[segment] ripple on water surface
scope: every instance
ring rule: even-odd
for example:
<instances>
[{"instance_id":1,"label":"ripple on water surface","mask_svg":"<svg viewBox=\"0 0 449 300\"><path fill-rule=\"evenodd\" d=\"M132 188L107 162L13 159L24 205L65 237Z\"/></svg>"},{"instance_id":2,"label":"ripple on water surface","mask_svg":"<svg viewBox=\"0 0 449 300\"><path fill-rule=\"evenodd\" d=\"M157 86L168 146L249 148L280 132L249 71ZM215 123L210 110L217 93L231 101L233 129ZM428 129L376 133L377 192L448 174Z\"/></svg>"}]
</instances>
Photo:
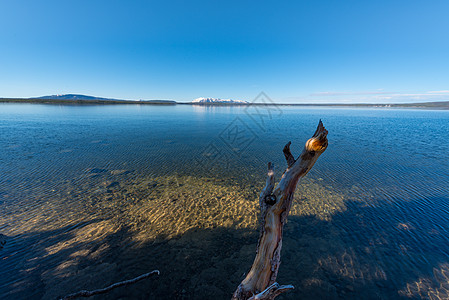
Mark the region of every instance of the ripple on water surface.
<instances>
[{"instance_id":1,"label":"ripple on water surface","mask_svg":"<svg viewBox=\"0 0 449 300\"><path fill-rule=\"evenodd\" d=\"M284 235L281 265L278 282L296 286L284 299L343 299L448 298L449 251L448 230L448 162L427 149L437 149L441 154L449 153L448 147L437 140L448 140L448 132L440 124L448 115L438 112L348 110L303 110L285 108L283 118L271 121L270 134L255 125L239 110L192 111L175 109L171 122L159 120L160 111L111 108L105 108L112 116L94 108L63 108L56 114L50 106L30 119L0 115L0 162L3 168L0 174L0 242L1 248L0 294L7 299L28 298L52 299L82 289L95 289L157 269L161 275L109 293L110 298L227 299L252 265L257 241L258 195L264 184L267 160L276 163L278 179L285 165L281 150L286 141L293 139L292 151L297 154L317 119L322 118L330 132L328 149L308 176L300 182ZM237 114L256 135L244 150L232 146L219 135ZM55 118L44 117L53 113ZM165 114L173 112L163 108Z\"/></svg>"}]
</instances>

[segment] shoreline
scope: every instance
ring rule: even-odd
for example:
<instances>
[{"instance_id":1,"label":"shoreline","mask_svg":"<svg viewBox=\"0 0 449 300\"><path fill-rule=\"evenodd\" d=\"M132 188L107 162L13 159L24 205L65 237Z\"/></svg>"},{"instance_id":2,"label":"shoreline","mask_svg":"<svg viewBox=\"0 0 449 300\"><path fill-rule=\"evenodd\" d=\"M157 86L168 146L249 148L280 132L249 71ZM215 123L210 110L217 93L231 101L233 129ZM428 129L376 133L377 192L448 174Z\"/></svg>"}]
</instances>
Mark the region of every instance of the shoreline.
<instances>
[{"instance_id":1,"label":"shoreline","mask_svg":"<svg viewBox=\"0 0 449 300\"><path fill-rule=\"evenodd\" d=\"M173 105L180 104L175 101L159 100L140 101L126 100L76 100L54 99L34 99L12 98L0 98L0 103L15 103L48 104L64 104L71 105L69 104L84 105L92 105L99 104L103 105L112 104L132 104L153 105Z\"/></svg>"},{"instance_id":2,"label":"shoreline","mask_svg":"<svg viewBox=\"0 0 449 300\"><path fill-rule=\"evenodd\" d=\"M0 98L0 103L16 103L39 104L78 105L117 105L121 104L144 105L183 105L206 106L288 106L311 107L324 107L347 108L381 108L385 109L394 108L423 109L449 110L449 101L438 102L418 103L390 104L379 104L357 103L353 104L329 103L323 104L319 103L315 104L311 103L275 103L271 104L261 103L249 103L245 104L239 103L207 103L203 104L186 102L179 102L168 100L154 100L144 101L122 100L74 100L52 99L34 99L12 98Z\"/></svg>"}]
</instances>

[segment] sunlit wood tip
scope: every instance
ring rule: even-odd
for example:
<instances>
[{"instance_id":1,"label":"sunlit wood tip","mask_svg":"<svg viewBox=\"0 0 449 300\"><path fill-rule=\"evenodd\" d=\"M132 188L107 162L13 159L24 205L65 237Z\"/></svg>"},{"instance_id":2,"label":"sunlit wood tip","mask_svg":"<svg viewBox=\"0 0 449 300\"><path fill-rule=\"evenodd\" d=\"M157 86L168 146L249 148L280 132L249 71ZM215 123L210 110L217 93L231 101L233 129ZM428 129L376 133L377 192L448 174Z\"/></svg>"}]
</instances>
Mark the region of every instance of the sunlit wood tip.
<instances>
[{"instance_id":1,"label":"sunlit wood tip","mask_svg":"<svg viewBox=\"0 0 449 300\"><path fill-rule=\"evenodd\" d=\"M313 136L314 137L316 138L317 137L321 140L322 140L327 137L328 132L324 126L321 119L320 119L316 130Z\"/></svg>"}]
</instances>

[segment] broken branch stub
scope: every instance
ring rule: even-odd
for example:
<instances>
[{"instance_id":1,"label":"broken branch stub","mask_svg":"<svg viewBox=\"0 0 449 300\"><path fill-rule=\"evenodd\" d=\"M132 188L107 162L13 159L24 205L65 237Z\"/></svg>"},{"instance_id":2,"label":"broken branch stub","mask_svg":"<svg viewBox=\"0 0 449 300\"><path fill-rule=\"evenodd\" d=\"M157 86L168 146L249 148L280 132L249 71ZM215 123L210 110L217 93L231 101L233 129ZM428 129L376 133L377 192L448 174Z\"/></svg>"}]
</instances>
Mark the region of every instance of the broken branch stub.
<instances>
[{"instance_id":1,"label":"broken branch stub","mask_svg":"<svg viewBox=\"0 0 449 300\"><path fill-rule=\"evenodd\" d=\"M261 212L260 218L261 228L255 259L251 268L246 277L237 288L233 295L232 300L268 299L273 299L280 294L294 288L290 285L280 286L276 281L278 271L280 263L280 254L282 243L283 227L285 223L292 204L293 196L299 179L307 174L313 166L319 157L326 149L328 144L327 137L328 132L324 127L320 119L317 129L314 134L306 143L302 152L299 157L295 160L290 150L291 141L287 143L283 150L288 166L283 175L279 183L274 187L275 180L273 166L270 162L268 165L268 173L265 187L261 192L259 200Z\"/></svg>"}]
</instances>

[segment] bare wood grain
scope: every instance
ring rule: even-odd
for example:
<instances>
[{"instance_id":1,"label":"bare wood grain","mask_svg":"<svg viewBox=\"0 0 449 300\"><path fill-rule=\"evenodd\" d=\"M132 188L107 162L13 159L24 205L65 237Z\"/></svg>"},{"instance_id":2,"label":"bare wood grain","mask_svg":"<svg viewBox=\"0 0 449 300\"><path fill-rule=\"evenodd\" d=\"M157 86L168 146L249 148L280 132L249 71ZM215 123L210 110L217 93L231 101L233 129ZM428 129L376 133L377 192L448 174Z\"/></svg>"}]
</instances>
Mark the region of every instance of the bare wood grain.
<instances>
[{"instance_id":1,"label":"bare wood grain","mask_svg":"<svg viewBox=\"0 0 449 300\"><path fill-rule=\"evenodd\" d=\"M325 128L320 120L317 128L314 134L306 143L302 152L299 157L295 160L290 150L291 142L287 143L283 150L288 166L283 175L279 183L274 188L274 173L272 164L268 163L268 174L265 188L262 191L259 199L261 211L260 219L261 225L261 231L257 248L256 256L252 266L246 277L237 288L233 295L232 300L265 299L273 299L280 294L293 288L291 285L281 286L276 282L277 275L281 261L280 256L282 245L283 228L290 210L294 194L298 181L309 172L321 154L326 150L328 143L327 136L328 132Z\"/></svg>"}]
</instances>

